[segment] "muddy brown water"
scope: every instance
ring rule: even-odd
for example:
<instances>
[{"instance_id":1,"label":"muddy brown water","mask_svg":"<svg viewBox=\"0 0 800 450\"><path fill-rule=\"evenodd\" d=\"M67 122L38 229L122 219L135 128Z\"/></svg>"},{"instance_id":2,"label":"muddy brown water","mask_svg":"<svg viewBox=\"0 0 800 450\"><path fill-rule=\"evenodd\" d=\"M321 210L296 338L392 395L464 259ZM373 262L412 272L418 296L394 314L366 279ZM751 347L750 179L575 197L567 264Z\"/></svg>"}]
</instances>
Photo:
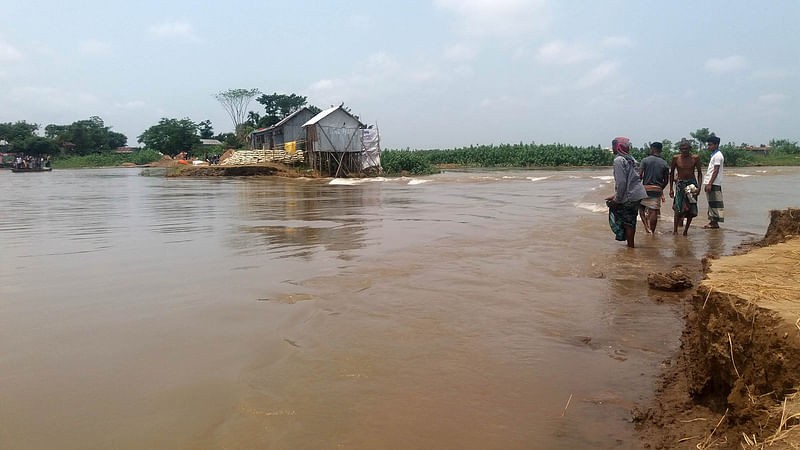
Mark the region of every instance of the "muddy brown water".
<instances>
[{"instance_id":1,"label":"muddy brown water","mask_svg":"<svg viewBox=\"0 0 800 450\"><path fill-rule=\"evenodd\" d=\"M602 198L611 193L610 170L452 171L432 177L346 181L280 179L173 179L140 175L140 169L64 170L38 174L0 174L0 448L638 448L630 418L631 405L649 402L663 362L677 350L682 310L677 298L647 289L646 274L696 262L703 254L728 254L735 245L765 233L769 209L799 206L791 188L800 181L799 168L733 168L726 171L724 230L702 231L706 201L688 239L663 233L651 238L637 232L638 249L631 251L612 239ZM667 208L658 229L666 232L671 218Z\"/></svg>"}]
</instances>

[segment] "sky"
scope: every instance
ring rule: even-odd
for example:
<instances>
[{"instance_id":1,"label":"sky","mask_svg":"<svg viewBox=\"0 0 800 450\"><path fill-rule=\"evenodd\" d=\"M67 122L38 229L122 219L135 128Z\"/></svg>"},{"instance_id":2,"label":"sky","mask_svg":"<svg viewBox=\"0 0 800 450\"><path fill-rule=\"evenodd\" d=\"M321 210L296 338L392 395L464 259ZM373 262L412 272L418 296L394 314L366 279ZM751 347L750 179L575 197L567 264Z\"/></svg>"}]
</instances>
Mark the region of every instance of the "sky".
<instances>
[{"instance_id":1,"label":"sky","mask_svg":"<svg viewBox=\"0 0 800 450\"><path fill-rule=\"evenodd\" d=\"M704 126L727 142L761 144L773 138L800 139L800 0L743 1L558 0L256 1L190 1L0 0L0 122L27 121L41 125L67 124L97 115L134 145L142 132L163 118L211 120L215 133L232 132L233 124L213 94L233 88L256 88L265 93L297 93L322 109L344 102L363 122L378 125L384 148L423 149L526 142L608 146L614 136L628 136L636 146L665 138L675 141ZM248 109L263 113L263 106L253 101Z\"/></svg>"}]
</instances>

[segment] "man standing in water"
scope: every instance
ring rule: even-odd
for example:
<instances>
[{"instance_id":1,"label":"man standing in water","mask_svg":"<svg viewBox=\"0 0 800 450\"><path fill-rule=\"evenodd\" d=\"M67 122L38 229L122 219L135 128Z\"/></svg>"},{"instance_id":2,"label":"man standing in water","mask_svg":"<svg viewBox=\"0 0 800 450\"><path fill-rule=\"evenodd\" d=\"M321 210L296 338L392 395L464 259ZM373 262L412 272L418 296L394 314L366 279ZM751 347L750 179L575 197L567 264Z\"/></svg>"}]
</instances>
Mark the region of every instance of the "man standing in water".
<instances>
[{"instance_id":1,"label":"man standing in water","mask_svg":"<svg viewBox=\"0 0 800 450\"><path fill-rule=\"evenodd\" d=\"M673 198L674 224L673 234L677 234L679 225L686 219L683 235L686 236L692 220L698 213L696 199L696 194L702 182L702 175L699 156L691 153L691 146L687 140L681 140L679 147L680 153L673 157L670 168L670 197ZM677 193L673 188L677 169ZM687 188L694 191L694 193L687 192ZM696 170L697 178L693 177Z\"/></svg>"},{"instance_id":2,"label":"man standing in water","mask_svg":"<svg viewBox=\"0 0 800 450\"><path fill-rule=\"evenodd\" d=\"M639 212L646 232L649 234L655 233L657 222L660 215L660 210L663 199L663 189L667 186L670 168L668 164L661 158L662 146L662 142L655 142L650 145L650 156L645 157L640 163L639 175L642 180L643 184L648 196L641 201Z\"/></svg>"},{"instance_id":3,"label":"man standing in water","mask_svg":"<svg viewBox=\"0 0 800 450\"><path fill-rule=\"evenodd\" d=\"M708 229L719 229L719 222L724 222L724 206L721 186L723 178L724 157L722 153L719 149L720 138L711 135L707 140L708 148L711 153L711 157L706 174L707 183L705 187L708 203L708 213L709 223L702 228Z\"/></svg>"},{"instance_id":4,"label":"man standing in water","mask_svg":"<svg viewBox=\"0 0 800 450\"><path fill-rule=\"evenodd\" d=\"M629 153L629 138L617 137L612 142L612 150L616 156L613 162L613 173L615 181L615 194L606 199L609 210L609 223L617 241L627 240L627 246L634 249L634 240L637 217L640 201L647 196L636 168L636 161Z\"/></svg>"}]
</instances>

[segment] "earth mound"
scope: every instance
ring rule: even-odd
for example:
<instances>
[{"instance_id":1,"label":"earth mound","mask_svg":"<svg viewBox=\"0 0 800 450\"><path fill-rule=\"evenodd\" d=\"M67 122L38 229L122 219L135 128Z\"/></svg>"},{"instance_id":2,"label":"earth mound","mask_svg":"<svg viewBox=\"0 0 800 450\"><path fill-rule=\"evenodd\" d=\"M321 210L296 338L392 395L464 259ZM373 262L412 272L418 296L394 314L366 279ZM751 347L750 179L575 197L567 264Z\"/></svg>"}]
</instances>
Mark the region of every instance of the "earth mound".
<instances>
[{"instance_id":1,"label":"earth mound","mask_svg":"<svg viewBox=\"0 0 800 450\"><path fill-rule=\"evenodd\" d=\"M681 291L692 287L693 283L692 278L683 271L681 267L676 267L671 272L663 273L654 272L649 274L647 280L651 288L666 291Z\"/></svg>"},{"instance_id":2,"label":"earth mound","mask_svg":"<svg viewBox=\"0 0 800 450\"><path fill-rule=\"evenodd\" d=\"M800 448L800 337L800 237L770 246L752 249L749 253L707 261L708 274L685 304L688 311L677 362L664 376L656 394L655 405L646 410L635 410L634 414L644 447L661 448ZM767 238L778 235L783 239L800 225L800 210L773 211Z\"/></svg>"},{"instance_id":3,"label":"earth mound","mask_svg":"<svg viewBox=\"0 0 800 450\"><path fill-rule=\"evenodd\" d=\"M800 237L800 208L790 208L786 210L774 210L770 211L770 222L765 237L759 242L760 246L768 246L783 242L794 237Z\"/></svg>"}]
</instances>

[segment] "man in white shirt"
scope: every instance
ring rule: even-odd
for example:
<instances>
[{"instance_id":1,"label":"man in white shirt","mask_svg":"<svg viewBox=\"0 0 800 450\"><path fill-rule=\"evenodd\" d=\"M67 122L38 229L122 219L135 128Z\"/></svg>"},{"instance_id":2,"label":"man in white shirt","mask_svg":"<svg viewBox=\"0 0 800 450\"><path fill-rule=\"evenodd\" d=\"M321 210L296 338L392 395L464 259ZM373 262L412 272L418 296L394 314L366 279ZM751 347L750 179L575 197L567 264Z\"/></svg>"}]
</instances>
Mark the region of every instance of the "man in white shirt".
<instances>
[{"instance_id":1,"label":"man in white shirt","mask_svg":"<svg viewBox=\"0 0 800 450\"><path fill-rule=\"evenodd\" d=\"M708 182L705 186L705 190L708 202L708 213L709 223L702 228L708 229L719 229L719 222L724 222L724 207L722 189L724 161L724 157L722 153L719 149L720 138L712 135L707 140L708 148L711 153L711 156L705 178Z\"/></svg>"}]
</instances>

